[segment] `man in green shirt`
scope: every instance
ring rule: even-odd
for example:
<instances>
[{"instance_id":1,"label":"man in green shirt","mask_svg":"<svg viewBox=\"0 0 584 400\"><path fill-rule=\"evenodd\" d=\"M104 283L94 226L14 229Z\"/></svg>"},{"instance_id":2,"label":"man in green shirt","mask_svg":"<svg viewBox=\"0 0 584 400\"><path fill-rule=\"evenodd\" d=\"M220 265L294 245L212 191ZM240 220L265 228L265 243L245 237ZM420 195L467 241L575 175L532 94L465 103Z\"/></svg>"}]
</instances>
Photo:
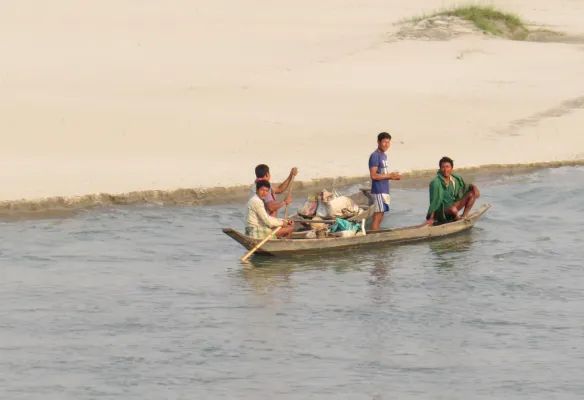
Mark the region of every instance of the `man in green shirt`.
<instances>
[{"instance_id":1,"label":"man in green shirt","mask_svg":"<svg viewBox=\"0 0 584 400\"><path fill-rule=\"evenodd\" d=\"M430 205L426 217L426 223L431 226L436 222L443 223L452 221L467 217L476 199L480 197L480 193L478 187L473 184L466 184L461 176L452 173L453 167L453 160L448 157L443 157L439 162L439 170L436 177L431 181L429 186L430 198ZM462 217L458 213L463 209Z\"/></svg>"}]
</instances>

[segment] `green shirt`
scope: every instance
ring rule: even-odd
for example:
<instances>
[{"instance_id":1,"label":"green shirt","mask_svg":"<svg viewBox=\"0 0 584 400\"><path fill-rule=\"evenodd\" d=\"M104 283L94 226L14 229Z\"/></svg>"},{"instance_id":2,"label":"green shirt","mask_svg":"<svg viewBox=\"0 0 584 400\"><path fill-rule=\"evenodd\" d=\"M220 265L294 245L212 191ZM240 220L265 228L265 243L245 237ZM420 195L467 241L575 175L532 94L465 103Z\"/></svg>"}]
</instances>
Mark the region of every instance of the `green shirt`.
<instances>
[{"instance_id":1,"label":"green shirt","mask_svg":"<svg viewBox=\"0 0 584 400\"><path fill-rule=\"evenodd\" d=\"M470 190L470 186L465 183L462 177L454 174L451 174L452 181L447 185L445 180L439 170L436 177L431 181L429 186L430 204L427 214L427 218L433 213L435 213L435 218L440 221L445 221L448 219L443 211L454 203L462 199L466 193Z\"/></svg>"}]
</instances>

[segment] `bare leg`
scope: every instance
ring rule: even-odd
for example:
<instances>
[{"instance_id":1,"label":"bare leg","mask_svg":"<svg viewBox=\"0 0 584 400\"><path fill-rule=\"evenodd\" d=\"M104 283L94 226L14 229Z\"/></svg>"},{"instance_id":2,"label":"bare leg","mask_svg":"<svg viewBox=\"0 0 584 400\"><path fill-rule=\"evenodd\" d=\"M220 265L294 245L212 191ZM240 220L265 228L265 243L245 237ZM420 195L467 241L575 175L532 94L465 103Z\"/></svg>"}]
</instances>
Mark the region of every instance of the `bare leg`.
<instances>
[{"instance_id":1,"label":"bare leg","mask_svg":"<svg viewBox=\"0 0 584 400\"><path fill-rule=\"evenodd\" d=\"M384 213L380 212L375 212L372 217L371 230L379 230L382 222L383 221Z\"/></svg>"},{"instance_id":2,"label":"bare leg","mask_svg":"<svg viewBox=\"0 0 584 400\"><path fill-rule=\"evenodd\" d=\"M466 218L470 212L475 202L476 198L474 191L470 191L465 197L463 200L467 200L466 201L464 205L464 210L462 216L464 218Z\"/></svg>"},{"instance_id":3,"label":"bare leg","mask_svg":"<svg viewBox=\"0 0 584 400\"><path fill-rule=\"evenodd\" d=\"M450 215L454 217L456 221L457 220L461 219L461 216L458 215L459 211L464 208L463 215L462 213L462 219L467 217L475 202L476 198L474 191L470 191L462 199L455 203L449 208L445 211Z\"/></svg>"},{"instance_id":4,"label":"bare leg","mask_svg":"<svg viewBox=\"0 0 584 400\"><path fill-rule=\"evenodd\" d=\"M456 220L459 220L460 218L459 214L458 216L459 209L457 206L459 202L458 202L449 208L444 211L451 216Z\"/></svg>"}]
</instances>

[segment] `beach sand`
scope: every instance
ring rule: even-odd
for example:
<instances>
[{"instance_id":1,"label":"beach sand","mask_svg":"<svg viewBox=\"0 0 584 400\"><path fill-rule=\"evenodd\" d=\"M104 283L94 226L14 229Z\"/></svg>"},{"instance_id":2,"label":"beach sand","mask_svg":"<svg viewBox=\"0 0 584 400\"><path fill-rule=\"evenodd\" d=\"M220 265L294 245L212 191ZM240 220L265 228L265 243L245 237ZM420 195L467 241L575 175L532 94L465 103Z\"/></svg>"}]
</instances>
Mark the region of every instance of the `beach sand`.
<instances>
[{"instance_id":1,"label":"beach sand","mask_svg":"<svg viewBox=\"0 0 584 400\"><path fill-rule=\"evenodd\" d=\"M457 167L584 160L584 41L577 39L584 34L584 2L527 0L487 2L518 14L529 22L570 35L571 42L519 42L470 33L447 40L400 40L395 35L400 29L399 21L450 5L440 1L419 0L392 2L377 0L273 3L262 1L175 1L140 3L122 0L87 3L57 0L48 4L31 1L10 2L0 5L0 132L3 141L0 150L0 201L136 191L247 185L253 180L254 165L268 162L275 180L284 179L292 165L300 168L299 180L329 177L367 175L367 158L376 146L376 134L383 130L393 134L389 168L403 172L433 169L442 155L453 157Z\"/></svg>"}]
</instances>

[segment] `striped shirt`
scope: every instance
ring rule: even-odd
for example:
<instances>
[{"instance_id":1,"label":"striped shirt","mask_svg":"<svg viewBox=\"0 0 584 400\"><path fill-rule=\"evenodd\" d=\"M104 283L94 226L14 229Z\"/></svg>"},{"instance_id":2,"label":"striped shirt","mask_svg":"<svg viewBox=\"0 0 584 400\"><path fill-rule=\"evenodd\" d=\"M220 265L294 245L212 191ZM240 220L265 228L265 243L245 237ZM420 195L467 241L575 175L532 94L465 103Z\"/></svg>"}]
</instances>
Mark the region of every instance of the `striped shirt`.
<instances>
[{"instance_id":1,"label":"striped shirt","mask_svg":"<svg viewBox=\"0 0 584 400\"><path fill-rule=\"evenodd\" d=\"M248 202L247 206L246 225L246 233L250 236L260 238L259 236L266 237L271 231L271 229L283 225L283 219L273 217L268 214L265 207L264 202L256 193Z\"/></svg>"}]
</instances>

